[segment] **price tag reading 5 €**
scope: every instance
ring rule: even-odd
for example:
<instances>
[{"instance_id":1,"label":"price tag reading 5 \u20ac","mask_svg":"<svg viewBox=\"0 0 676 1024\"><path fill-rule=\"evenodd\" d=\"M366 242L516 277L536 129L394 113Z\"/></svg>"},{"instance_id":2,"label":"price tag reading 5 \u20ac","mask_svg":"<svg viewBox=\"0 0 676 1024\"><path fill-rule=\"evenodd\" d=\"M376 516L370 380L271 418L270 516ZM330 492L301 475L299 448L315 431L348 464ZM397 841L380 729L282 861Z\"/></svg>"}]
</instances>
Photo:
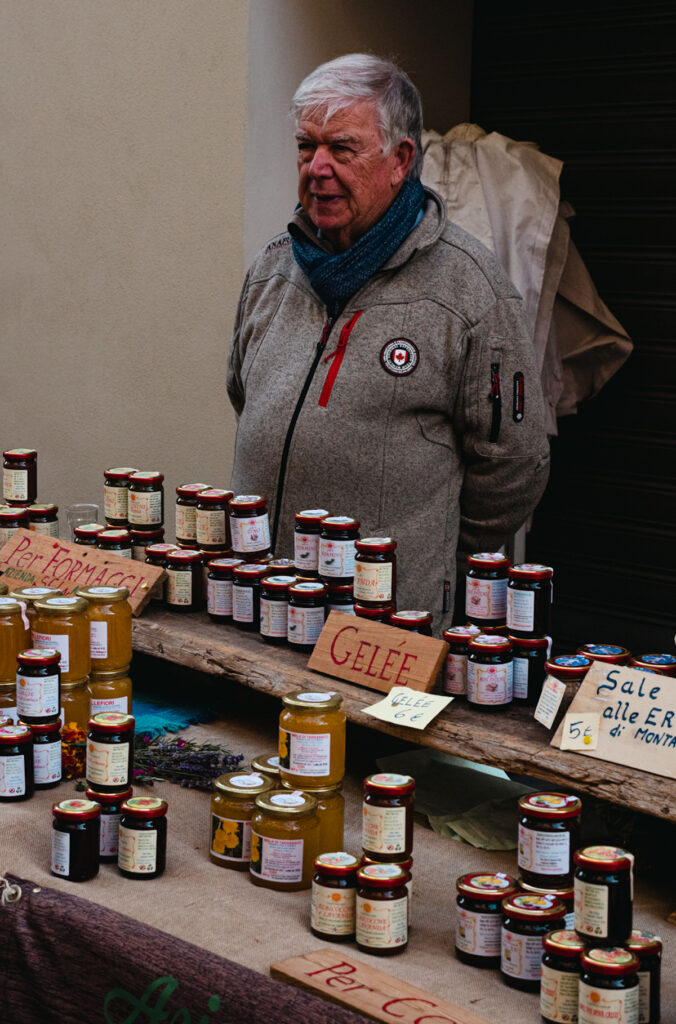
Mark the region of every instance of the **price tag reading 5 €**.
<instances>
[{"instance_id":1,"label":"price tag reading 5 \u20ac","mask_svg":"<svg viewBox=\"0 0 676 1024\"><path fill-rule=\"evenodd\" d=\"M563 732L561 740L560 749L581 750L595 750L598 742L601 715L596 712L578 713L567 713L564 719Z\"/></svg>"}]
</instances>

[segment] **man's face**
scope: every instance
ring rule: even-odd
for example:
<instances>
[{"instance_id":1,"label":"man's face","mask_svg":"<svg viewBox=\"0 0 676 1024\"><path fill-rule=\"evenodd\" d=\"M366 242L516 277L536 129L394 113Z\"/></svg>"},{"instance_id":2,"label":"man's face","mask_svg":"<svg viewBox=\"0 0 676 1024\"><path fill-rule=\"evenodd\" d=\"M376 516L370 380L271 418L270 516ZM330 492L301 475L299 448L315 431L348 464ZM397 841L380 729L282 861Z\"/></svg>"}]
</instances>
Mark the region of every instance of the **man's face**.
<instances>
[{"instance_id":1,"label":"man's face","mask_svg":"<svg viewBox=\"0 0 676 1024\"><path fill-rule=\"evenodd\" d=\"M297 129L299 185L298 192L300 203L314 224L332 243L339 252L347 249L379 220L393 201L403 182L414 156L415 146L410 139L403 140L388 153L384 154L375 104L369 101L360 101L338 112L324 124L321 112L302 116Z\"/></svg>"}]
</instances>

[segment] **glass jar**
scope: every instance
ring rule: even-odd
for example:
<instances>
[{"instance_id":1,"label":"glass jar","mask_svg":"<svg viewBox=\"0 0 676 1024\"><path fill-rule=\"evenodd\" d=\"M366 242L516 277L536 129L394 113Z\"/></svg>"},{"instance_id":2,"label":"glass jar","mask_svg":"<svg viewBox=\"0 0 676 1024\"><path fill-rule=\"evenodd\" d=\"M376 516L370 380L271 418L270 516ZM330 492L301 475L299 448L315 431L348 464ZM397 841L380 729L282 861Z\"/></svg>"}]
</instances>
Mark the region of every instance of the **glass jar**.
<instances>
[{"instance_id":1,"label":"glass jar","mask_svg":"<svg viewBox=\"0 0 676 1024\"><path fill-rule=\"evenodd\" d=\"M503 981L509 986L523 991L538 992L540 988L543 940L549 932L562 929L566 908L551 894L539 896L528 893L519 893L502 899L503 919L501 934L501 958L500 969Z\"/></svg>"},{"instance_id":2,"label":"glass jar","mask_svg":"<svg viewBox=\"0 0 676 1024\"><path fill-rule=\"evenodd\" d=\"M331 851L319 855L314 863L315 872L312 883L311 918L311 932L318 938L336 942L345 942L355 939L356 923L356 901L357 881L356 874L360 864L359 859L345 852Z\"/></svg>"},{"instance_id":3,"label":"glass jar","mask_svg":"<svg viewBox=\"0 0 676 1024\"><path fill-rule=\"evenodd\" d=\"M318 572L320 580L325 584L332 583L352 584L355 571L355 544L359 537L359 521L353 517L343 516L326 516L321 521L318 551Z\"/></svg>"},{"instance_id":4,"label":"glass jar","mask_svg":"<svg viewBox=\"0 0 676 1024\"><path fill-rule=\"evenodd\" d=\"M207 594L207 611L211 620L217 622L225 622L232 620L233 600L233 573L235 568L245 564L242 559L226 558L219 558L208 561Z\"/></svg>"},{"instance_id":5,"label":"glass jar","mask_svg":"<svg viewBox=\"0 0 676 1024\"><path fill-rule=\"evenodd\" d=\"M16 704L16 682L10 682L8 683L0 683L0 714L3 718L7 717L9 721L2 724L16 724L18 721L18 714Z\"/></svg>"},{"instance_id":6,"label":"glass jar","mask_svg":"<svg viewBox=\"0 0 676 1024\"><path fill-rule=\"evenodd\" d=\"M302 792L270 791L254 798L256 807L252 819L250 877L253 884L281 891L296 891L311 888L314 862L318 854L319 826L315 799Z\"/></svg>"},{"instance_id":7,"label":"glass jar","mask_svg":"<svg viewBox=\"0 0 676 1024\"><path fill-rule=\"evenodd\" d=\"M8 450L3 452L3 499L7 505L29 505L35 502L37 497L37 451L33 449L18 448Z\"/></svg>"},{"instance_id":8,"label":"glass jar","mask_svg":"<svg viewBox=\"0 0 676 1024\"><path fill-rule=\"evenodd\" d=\"M272 790L274 786L272 779L258 772L241 771L222 775L214 781L214 790L211 800L210 860L220 866L237 870L249 870L251 850L251 820L255 807L255 798Z\"/></svg>"},{"instance_id":9,"label":"glass jar","mask_svg":"<svg viewBox=\"0 0 676 1024\"><path fill-rule=\"evenodd\" d=\"M90 637L91 669L95 672L108 672L128 667L132 657L132 611L128 601L129 591L124 587L93 586L77 588L76 594L88 601L87 617L89 621Z\"/></svg>"},{"instance_id":10,"label":"glass jar","mask_svg":"<svg viewBox=\"0 0 676 1024\"><path fill-rule=\"evenodd\" d=\"M126 529L102 529L97 535L97 541L96 545L97 549L110 553L118 557L132 559L132 539L130 531Z\"/></svg>"},{"instance_id":11,"label":"glass jar","mask_svg":"<svg viewBox=\"0 0 676 1024\"><path fill-rule=\"evenodd\" d=\"M553 569L547 566L531 563L524 563L511 567L508 571L506 622L509 633L522 638L542 637L551 633L551 612L553 589L552 579Z\"/></svg>"},{"instance_id":12,"label":"glass jar","mask_svg":"<svg viewBox=\"0 0 676 1024\"><path fill-rule=\"evenodd\" d=\"M658 1024L660 1019L661 973L662 942L659 937L645 930L633 930L630 938L626 944L626 948L637 956L639 963L638 969L639 987L639 1024Z\"/></svg>"},{"instance_id":13,"label":"glass jar","mask_svg":"<svg viewBox=\"0 0 676 1024\"><path fill-rule=\"evenodd\" d=\"M541 968L540 1009L541 1015L546 1024L570 1024L577 1020L579 989L580 954L587 948L574 931L566 930L555 930L545 936L543 942L544 949Z\"/></svg>"},{"instance_id":14,"label":"glass jar","mask_svg":"<svg viewBox=\"0 0 676 1024\"><path fill-rule=\"evenodd\" d=\"M313 797L317 802L317 812L320 824L319 843L319 854L334 852L342 849L344 842L344 820L345 802L342 792L342 782L336 785L321 787L303 787L303 791ZM281 782L282 788L294 790L295 786L289 783Z\"/></svg>"},{"instance_id":15,"label":"glass jar","mask_svg":"<svg viewBox=\"0 0 676 1024\"><path fill-rule=\"evenodd\" d=\"M284 706L279 718L279 764L282 781L297 788L334 786L343 780L345 769L345 747L346 719L341 707L343 698L335 692L293 691L282 698Z\"/></svg>"},{"instance_id":16,"label":"glass jar","mask_svg":"<svg viewBox=\"0 0 676 1024\"><path fill-rule=\"evenodd\" d=\"M78 545L96 547L98 535L105 527L101 524L97 523L87 523L75 526L73 530L73 543Z\"/></svg>"},{"instance_id":17,"label":"glass jar","mask_svg":"<svg viewBox=\"0 0 676 1024\"><path fill-rule=\"evenodd\" d=\"M29 525L30 530L44 536L59 537L58 506L52 503L45 503L41 504L35 503L28 507Z\"/></svg>"},{"instance_id":18,"label":"glass jar","mask_svg":"<svg viewBox=\"0 0 676 1024\"><path fill-rule=\"evenodd\" d=\"M275 788L281 788L281 774L279 764L279 753L275 752L276 753L259 755L251 759L251 769L264 775L271 779L275 783Z\"/></svg>"},{"instance_id":19,"label":"glass jar","mask_svg":"<svg viewBox=\"0 0 676 1024\"><path fill-rule=\"evenodd\" d=\"M676 656L664 653L647 653L632 658L629 664L633 668L637 668L643 671L659 674L671 677L676 676Z\"/></svg>"},{"instance_id":20,"label":"glass jar","mask_svg":"<svg viewBox=\"0 0 676 1024\"><path fill-rule=\"evenodd\" d=\"M525 882L531 885L542 887L550 885L561 888L571 885L573 880L573 855L579 844L581 817L581 802L578 797L557 792L529 793L519 798L520 820L518 830L518 864Z\"/></svg>"},{"instance_id":21,"label":"glass jar","mask_svg":"<svg viewBox=\"0 0 676 1024\"><path fill-rule=\"evenodd\" d=\"M407 874L397 864L380 864L365 865L357 870L356 919L356 943L358 948L373 955L383 956L397 954L406 949L408 941L408 900L406 886Z\"/></svg>"},{"instance_id":22,"label":"glass jar","mask_svg":"<svg viewBox=\"0 0 676 1024\"><path fill-rule=\"evenodd\" d=\"M163 485L164 475L156 471L138 471L129 476L129 495L128 520L131 526L138 530L152 530L164 525L164 490Z\"/></svg>"},{"instance_id":23,"label":"glass jar","mask_svg":"<svg viewBox=\"0 0 676 1024\"><path fill-rule=\"evenodd\" d=\"M145 563L152 566L162 568L166 573L168 553L177 550L177 545L169 543L155 544L148 545L145 549ZM160 578L154 585L151 591L151 603L162 604L165 602L166 581L166 575L164 579Z\"/></svg>"},{"instance_id":24,"label":"glass jar","mask_svg":"<svg viewBox=\"0 0 676 1024\"><path fill-rule=\"evenodd\" d=\"M166 554L167 576L165 591L165 602L167 607L174 611L185 612L200 611L203 605L203 590L202 557L201 552L187 549L174 549Z\"/></svg>"},{"instance_id":25,"label":"glass jar","mask_svg":"<svg viewBox=\"0 0 676 1024\"><path fill-rule=\"evenodd\" d=\"M513 699L515 704L532 707L537 705L546 674L545 667L549 642L546 637L540 638L522 638L509 634L508 638L513 644Z\"/></svg>"},{"instance_id":26,"label":"glass jar","mask_svg":"<svg viewBox=\"0 0 676 1024\"><path fill-rule=\"evenodd\" d=\"M91 672L90 631L89 622L87 614L88 604L83 598L75 596L48 598L34 603L36 615L32 625L32 644L36 648L53 647L61 653L60 667L62 684L84 679Z\"/></svg>"},{"instance_id":27,"label":"glass jar","mask_svg":"<svg viewBox=\"0 0 676 1024\"><path fill-rule=\"evenodd\" d=\"M62 678L61 694L62 746L62 770L64 779L74 779L84 777L86 764L86 753L88 726L90 715L87 678L64 685Z\"/></svg>"},{"instance_id":28,"label":"glass jar","mask_svg":"<svg viewBox=\"0 0 676 1024\"><path fill-rule=\"evenodd\" d=\"M164 528L157 528L159 529L144 531L134 530L130 530L132 546L132 558L135 560L145 562L146 558L146 548L150 545L161 543L164 541Z\"/></svg>"},{"instance_id":29,"label":"glass jar","mask_svg":"<svg viewBox=\"0 0 676 1024\"><path fill-rule=\"evenodd\" d=\"M52 841L51 846L51 874L75 882L87 881L95 877L99 870L99 854L101 806L92 800L70 799L53 805Z\"/></svg>"},{"instance_id":30,"label":"glass jar","mask_svg":"<svg viewBox=\"0 0 676 1024\"><path fill-rule=\"evenodd\" d=\"M248 562L258 562L262 556L270 554L271 549L270 530L266 499L259 495L238 495L229 500L229 517L232 548L234 555Z\"/></svg>"},{"instance_id":31,"label":"glass jar","mask_svg":"<svg viewBox=\"0 0 676 1024\"><path fill-rule=\"evenodd\" d=\"M31 627L36 615L34 605L36 601L45 599L51 597L63 596L62 591L56 588L46 587L28 587L15 589L10 592L9 597L23 604L25 612Z\"/></svg>"},{"instance_id":32,"label":"glass jar","mask_svg":"<svg viewBox=\"0 0 676 1024\"><path fill-rule=\"evenodd\" d=\"M399 610L390 614L389 624L398 628L428 636L432 636L432 624L433 618L432 613L426 610Z\"/></svg>"},{"instance_id":33,"label":"glass jar","mask_svg":"<svg viewBox=\"0 0 676 1024\"><path fill-rule=\"evenodd\" d=\"M407 877L406 885L408 902L408 929L410 934L412 926L412 909L413 887L413 858L409 857L404 859L389 862L399 867L406 873ZM364 854L362 857L362 864L365 866L369 864L378 864L379 862Z\"/></svg>"},{"instance_id":34,"label":"glass jar","mask_svg":"<svg viewBox=\"0 0 676 1024\"><path fill-rule=\"evenodd\" d=\"M354 607L354 613L356 617L378 622L389 625L391 615L395 610L392 604L379 607L374 607L368 606L355 602Z\"/></svg>"},{"instance_id":35,"label":"glass jar","mask_svg":"<svg viewBox=\"0 0 676 1024\"><path fill-rule=\"evenodd\" d=\"M85 790L86 799L99 803L101 810L99 856L101 862L117 863L119 846L119 827L121 816L122 804L133 796L133 790L131 787L119 793L102 793L91 788Z\"/></svg>"},{"instance_id":36,"label":"glass jar","mask_svg":"<svg viewBox=\"0 0 676 1024\"><path fill-rule=\"evenodd\" d=\"M17 657L20 652L30 647L30 636L29 623L22 603L9 597L0 597L0 683L16 683L16 673Z\"/></svg>"},{"instance_id":37,"label":"glass jar","mask_svg":"<svg viewBox=\"0 0 676 1024\"><path fill-rule=\"evenodd\" d=\"M368 776L364 781L364 790L362 814L362 850L373 860L380 862L396 862L411 856L413 841L413 823L415 780L407 775L383 772Z\"/></svg>"},{"instance_id":38,"label":"glass jar","mask_svg":"<svg viewBox=\"0 0 676 1024\"><path fill-rule=\"evenodd\" d=\"M598 845L585 847L576 851L574 855L575 866L574 877L575 899L575 930L583 938L611 946L625 944L630 937L632 929L633 856L625 850L611 846Z\"/></svg>"},{"instance_id":39,"label":"glass jar","mask_svg":"<svg viewBox=\"0 0 676 1024\"><path fill-rule=\"evenodd\" d=\"M467 557L468 570L466 576L465 612L469 623L480 626L491 625L495 626L504 625L506 621L506 613L509 558L499 551L490 553L477 553Z\"/></svg>"},{"instance_id":40,"label":"glass jar","mask_svg":"<svg viewBox=\"0 0 676 1024\"><path fill-rule=\"evenodd\" d=\"M631 951L621 948L594 948L581 953L578 1012L578 1024L597 1024L601 1020L622 1022L620 1024L639 1024L639 994L638 959Z\"/></svg>"},{"instance_id":41,"label":"glass jar","mask_svg":"<svg viewBox=\"0 0 676 1024\"><path fill-rule=\"evenodd\" d=\"M133 778L134 729L135 723L133 716L115 712L102 712L89 719L89 727L86 762L86 779L89 786L101 792L119 792L129 787Z\"/></svg>"},{"instance_id":42,"label":"glass jar","mask_svg":"<svg viewBox=\"0 0 676 1024\"><path fill-rule=\"evenodd\" d=\"M533 886L526 882L520 877L518 880L520 890L537 895L553 895L565 906L566 910L563 926L566 930L574 930L574 889L572 885L561 888L549 885L543 887Z\"/></svg>"},{"instance_id":43,"label":"glass jar","mask_svg":"<svg viewBox=\"0 0 676 1024\"><path fill-rule=\"evenodd\" d=\"M232 589L233 607L232 615L233 623L241 629L252 632L260 632L260 604L261 582L267 574L267 565L255 563L246 563L233 568L233 585Z\"/></svg>"},{"instance_id":44,"label":"glass jar","mask_svg":"<svg viewBox=\"0 0 676 1024\"><path fill-rule=\"evenodd\" d=\"M457 697L467 695L467 667L469 647L469 641L480 634L480 629L475 625L452 627L443 631L442 637L449 645L449 650L445 663L443 689L444 693Z\"/></svg>"},{"instance_id":45,"label":"glass jar","mask_svg":"<svg viewBox=\"0 0 676 1024\"><path fill-rule=\"evenodd\" d=\"M336 611L346 614L355 615L355 603L353 593L353 587L349 584L329 584L327 590L327 616L332 611Z\"/></svg>"},{"instance_id":46,"label":"glass jar","mask_svg":"<svg viewBox=\"0 0 676 1024\"><path fill-rule=\"evenodd\" d=\"M288 587L288 611L287 640L294 650L301 652L310 652L314 647L324 626L326 615L327 588L322 582L302 581Z\"/></svg>"},{"instance_id":47,"label":"glass jar","mask_svg":"<svg viewBox=\"0 0 676 1024\"><path fill-rule=\"evenodd\" d=\"M129 499L129 486L130 476L139 471L135 468L129 467L117 467L104 470L104 515L106 524L111 527L126 527L128 523Z\"/></svg>"},{"instance_id":48,"label":"glass jar","mask_svg":"<svg viewBox=\"0 0 676 1024\"><path fill-rule=\"evenodd\" d=\"M577 654L557 656L545 662L545 673L566 684L565 703L569 703L575 695L582 681L593 664L592 659L582 655Z\"/></svg>"},{"instance_id":49,"label":"glass jar","mask_svg":"<svg viewBox=\"0 0 676 1024\"><path fill-rule=\"evenodd\" d=\"M104 711L116 711L126 715L132 713L132 681L129 674L130 665L126 665L119 669L102 672L92 672L87 688L89 696L89 718Z\"/></svg>"},{"instance_id":50,"label":"glass jar","mask_svg":"<svg viewBox=\"0 0 676 1024\"><path fill-rule=\"evenodd\" d=\"M1 581L0 582L0 596L6 596L8 593L8 588L7 584Z\"/></svg>"},{"instance_id":51,"label":"glass jar","mask_svg":"<svg viewBox=\"0 0 676 1024\"><path fill-rule=\"evenodd\" d=\"M304 510L295 514L294 541L294 564L297 570L305 577L317 578L318 572L319 538L322 519L329 515L328 510L320 509Z\"/></svg>"},{"instance_id":52,"label":"glass jar","mask_svg":"<svg viewBox=\"0 0 676 1024\"><path fill-rule=\"evenodd\" d=\"M34 786L35 790L54 788L60 784L62 777L62 750L60 722L56 721L30 725L33 740Z\"/></svg>"},{"instance_id":53,"label":"glass jar","mask_svg":"<svg viewBox=\"0 0 676 1024\"><path fill-rule=\"evenodd\" d=\"M289 588L296 583L296 577L288 575L271 575L266 577L261 581L260 602L260 634L266 641L276 644L283 644L287 643L289 596Z\"/></svg>"},{"instance_id":54,"label":"glass jar","mask_svg":"<svg viewBox=\"0 0 676 1024\"><path fill-rule=\"evenodd\" d=\"M502 914L502 901L505 897L517 894L518 890L515 880L504 873L480 873L472 872L459 877L456 882L457 896L456 901L458 910L456 920L455 947L456 957L462 962L471 966L498 969L500 964Z\"/></svg>"},{"instance_id":55,"label":"glass jar","mask_svg":"<svg viewBox=\"0 0 676 1024\"><path fill-rule=\"evenodd\" d=\"M0 506L0 546L5 544L15 534L18 529L29 529L30 522L27 507Z\"/></svg>"},{"instance_id":56,"label":"glass jar","mask_svg":"<svg viewBox=\"0 0 676 1024\"><path fill-rule=\"evenodd\" d=\"M156 878L163 874L166 864L167 815L168 805L166 801L152 797L132 797L122 803L119 830L118 868L122 876L131 879L145 879Z\"/></svg>"},{"instance_id":57,"label":"glass jar","mask_svg":"<svg viewBox=\"0 0 676 1024\"><path fill-rule=\"evenodd\" d=\"M494 710L511 704L513 697L513 678L512 643L508 638L496 633L491 635L482 634L470 640L467 670L467 699L469 703L482 710Z\"/></svg>"},{"instance_id":58,"label":"glass jar","mask_svg":"<svg viewBox=\"0 0 676 1024\"><path fill-rule=\"evenodd\" d=\"M625 665L629 663L632 656L631 651L618 645L589 643L583 645L577 649L577 653L589 657L594 661L598 661L610 664Z\"/></svg>"},{"instance_id":59,"label":"glass jar","mask_svg":"<svg viewBox=\"0 0 676 1024\"><path fill-rule=\"evenodd\" d=\"M177 543L187 545L191 545L197 543L196 516L197 497L199 493L210 489L208 484L201 483L179 485L176 489L175 522L175 531Z\"/></svg>"},{"instance_id":60,"label":"glass jar","mask_svg":"<svg viewBox=\"0 0 676 1024\"><path fill-rule=\"evenodd\" d=\"M17 656L16 692L17 712L22 721L29 726L58 721L61 707L61 678L59 665L61 655L55 648L29 649L20 652Z\"/></svg>"},{"instance_id":61,"label":"glass jar","mask_svg":"<svg viewBox=\"0 0 676 1024\"><path fill-rule=\"evenodd\" d=\"M204 551L220 551L230 549L229 520L229 502L234 496L232 491L223 489L209 488L198 493L196 507L196 543Z\"/></svg>"},{"instance_id":62,"label":"glass jar","mask_svg":"<svg viewBox=\"0 0 676 1024\"><path fill-rule=\"evenodd\" d=\"M378 537L374 538L366 538L355 541L354 596L357 602L366 607L377 608L396 604L396 541L388 537Z\"/></svg>"},{"instance_id":63,"label":"glass jar","mask_svg":"<svg viewBox=\"0 0 676 1024\"><path fill-rule=\"evenodd\" d=\"M285 558L272 558L266 561L267 568L270 575L277 575L292 576L295 581L296 573L293 559Z\"/></svg>"},{"instance_id":64,"label":"glass jar","mask_svg":"<svg viewBox=\"0 0 676 1024\"><path fill-rule=\"evenodd\" d=\"M34 750L31 729L25 724L20 723L0 728L0 802L17 802L32 798L34 791Z\"/></svg>"}]
</instances>

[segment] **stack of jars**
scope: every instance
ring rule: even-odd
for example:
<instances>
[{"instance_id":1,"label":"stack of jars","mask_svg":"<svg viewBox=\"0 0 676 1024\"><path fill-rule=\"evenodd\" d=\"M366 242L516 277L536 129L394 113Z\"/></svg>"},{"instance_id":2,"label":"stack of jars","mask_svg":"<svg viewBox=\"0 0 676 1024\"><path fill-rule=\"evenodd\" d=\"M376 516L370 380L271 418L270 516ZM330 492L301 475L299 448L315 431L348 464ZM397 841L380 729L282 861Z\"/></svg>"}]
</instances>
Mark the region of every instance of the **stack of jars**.
<instances>
[{"instance_id":1,"label":"stack of jars","mask_svg":"<svg viewBox=\"0 0 676 1024\"><path fill-rule=\"evenodd\" d=\"M130 467L115 467L104 470L104 509L106 528L96 532L96 545L99 549L110 552L118 556L144 561L146 556L146 547L150 544L163 542L164 536L164 477L161 472L140 470ZM79 543L91 543L91 524L86 524L86 528L75 528L75 540Z\"/></svg>"},{"instance_id":2,"label":"stack of jars","mask_svg":"<svg viewBox=\"0 0 676 1024\"><path fill-rule=\"evenodd\" d=\"M34 532L53 537L59 537L58 506L52 503L37 503L37 450L18 448L6 450L3 454L3 498L4 504L0 506L0 547L20 528L29 529Z\"/></svg>"}]
</instances>

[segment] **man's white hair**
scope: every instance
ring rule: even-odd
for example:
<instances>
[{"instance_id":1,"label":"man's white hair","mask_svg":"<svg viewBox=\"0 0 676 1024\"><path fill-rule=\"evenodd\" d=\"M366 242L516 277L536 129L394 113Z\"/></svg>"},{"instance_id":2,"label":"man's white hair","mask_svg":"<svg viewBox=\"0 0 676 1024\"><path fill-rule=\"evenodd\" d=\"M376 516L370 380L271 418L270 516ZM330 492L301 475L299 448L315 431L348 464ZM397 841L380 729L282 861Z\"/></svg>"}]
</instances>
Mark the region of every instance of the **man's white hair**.
<instances>
[{"instance_id":1,"label":"man's white hair","mask_svg":"<svg viewBox=\"0 0 676 1024\"><path fill-rule=\"evenodd\" d=\"M418 90L403 70L389 60L366 54L356 53L346 55L320 65L301 82L292 100L291 111L297 124L303 114L321 112L326 122L338 111L365 100L374 102L377 108L384 152L388 153L404 138L411 138L416 145L416 154L407 178L420 178L423 157L421 143L422 123L422 102Z\"/></svg>"}]
</instances>

